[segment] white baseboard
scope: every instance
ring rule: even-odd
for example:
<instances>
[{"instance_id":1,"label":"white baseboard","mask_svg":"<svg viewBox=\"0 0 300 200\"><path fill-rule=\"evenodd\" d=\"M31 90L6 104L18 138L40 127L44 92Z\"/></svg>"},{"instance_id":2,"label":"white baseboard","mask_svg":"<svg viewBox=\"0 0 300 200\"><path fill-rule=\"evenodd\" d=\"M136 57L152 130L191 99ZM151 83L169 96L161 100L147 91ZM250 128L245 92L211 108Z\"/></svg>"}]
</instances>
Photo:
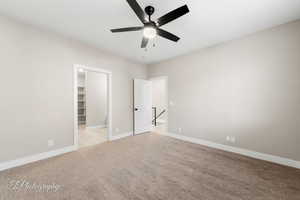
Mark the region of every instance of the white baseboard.
<instances>
[{"instance_id":1,"label":"white baseboard","mask_svg":"<svg viewBox=\"0 0 300 200\"><path fill-rule=\"evenodd\" d=\"M161 134L181 140L197 144L199 144L210 147L226 151L235 153L254 158L271 162L283 165L300 169L300 161L293 160L286 158L281 157L263 153L253 151L231 146L216 143L205 140L200 139L181 135L172 133L168 133L164 134Z\"/></svg>"},{"instance_id":2,"label":"white baseboard","mask_svg":"<svg viewBox=\"0 0 300 200\"><path fill-rule=\"evenodd\" d=\"M94 126L88 126L85 128L106 128L108 126L106 125L98 125Z\"/></svg>"},{"instance_id":3,"label":"white baseboard","mask_svg":"<svg viewBox=\"0 0 300 200\"><path fill-rule=\"evenodd\" d=\"M51 151L38 154L14 160L1 163L0 164L0 171L6 170L12 168L20 166L34 162L41 160L42 160L56 156L70 152L77 150L75 146L70 146L64 148Z\"/></svg>"},{"instance_id":4,"label":"white baseboard","mask_svg":"<svg viewBox=\"0 0 300 200\"><path fill-rule=\"evenodd\" d=\"M133 132L127 132L129 133L125 133L113 136L112 137L111 141L118 140L126 137L133 136Z\"/></svg>"}]
</instances>

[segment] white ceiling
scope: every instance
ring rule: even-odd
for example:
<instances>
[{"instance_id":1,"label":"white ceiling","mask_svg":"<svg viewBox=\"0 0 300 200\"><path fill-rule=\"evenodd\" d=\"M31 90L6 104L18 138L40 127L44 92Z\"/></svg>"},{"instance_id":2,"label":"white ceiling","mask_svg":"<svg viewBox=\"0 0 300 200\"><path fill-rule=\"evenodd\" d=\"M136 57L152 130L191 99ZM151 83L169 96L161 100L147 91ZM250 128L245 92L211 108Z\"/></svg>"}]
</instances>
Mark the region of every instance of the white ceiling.
<instances>
[{"instance_id":1,"label":"white ceiling","mask_svg":"<svg viewBox=\"0 0 300 200\"><path fill-rule=\"evenodd\" d=\"M182 38L177 44L164 39L159 38L155 39L156 47L150 46L147 51L141 49L140 45L142 37L142 32L136 32L113 34L108 30L115 28L140 25L142 24L135 15L125 0L12 0L0 0L0 13L49 30L83 41L99 48L136 61L144 63L152 63L161 61L199 49L226 41L294 20L300 19L300 0L183 0L137 0L143 8L148 5L153 5L156 9L153 19L157 18L174 9L187 3L190 9L190 13L181 18L166 25L163 28L177 35Z\"/></svg>"}]
</instances>

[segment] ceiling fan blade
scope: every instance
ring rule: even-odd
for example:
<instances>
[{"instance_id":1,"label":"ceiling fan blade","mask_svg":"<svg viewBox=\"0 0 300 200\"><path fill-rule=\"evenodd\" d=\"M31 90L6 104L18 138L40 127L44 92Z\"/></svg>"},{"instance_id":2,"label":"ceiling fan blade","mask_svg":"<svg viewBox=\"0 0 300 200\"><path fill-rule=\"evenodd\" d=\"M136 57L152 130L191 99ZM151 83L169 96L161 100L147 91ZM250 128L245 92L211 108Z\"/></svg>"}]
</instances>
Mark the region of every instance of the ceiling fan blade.
<instances>
[{"instance_id":1,"label":"ceiling fan blade","mask_svg":"<svg viewBox=\"0 0 300 200\"><path fill-rule=\"evenodd\" d=\"M143 29L143 27L125 27L127 28L112 29L111 30L112 33L124 32L133 31L138 31Z\"/></svg>"},{"instance_id":2,"label":"ceiling fan blade","mask_svg":"<svg viewBox=\"0 0 300 200\"><path fill-rule=\"evenodd\" d=\"M136 0L127 0L127 1L130 6L134 11L143 24L147 23L146 16L145 18L145 13L138 3L137 2Z\"/></svg>"},{"instance_id":3,"label":"ceiling fan blade","mask_svg":"<svg viewBox=\"0 0 300 200\"><path fill-rule=\"evenodd\" d=\"M179 42L177 41L180 40L180 38L173 34L162 29L158 28L157 30L157 34L162 37L170 40L175 42Z\"/></svg>"},{"instance_id":4,"label":"ceiling fan blade","mask_svg":"<svg viewBox=\"0 0 300 200\"><path fill-rule=\"evenodd\" d=\"M143 37L142 44L141 43L141 48L146 48L147 45L149 41L149 39L145 37Z\"/></svg>"},{"instance_id":5,"label":"ceiling fan blade","mask_svg":"<svg viewBox=\"0 0 300 200\"><path fill-rule=\"evenodd\" d=\"M157 21L159 27L164 25L184 15L188 13L189 11L189 9L187 5L185 5L183 6L178 8L174 10L159 18Z\"/></svg>"}]
</instances>

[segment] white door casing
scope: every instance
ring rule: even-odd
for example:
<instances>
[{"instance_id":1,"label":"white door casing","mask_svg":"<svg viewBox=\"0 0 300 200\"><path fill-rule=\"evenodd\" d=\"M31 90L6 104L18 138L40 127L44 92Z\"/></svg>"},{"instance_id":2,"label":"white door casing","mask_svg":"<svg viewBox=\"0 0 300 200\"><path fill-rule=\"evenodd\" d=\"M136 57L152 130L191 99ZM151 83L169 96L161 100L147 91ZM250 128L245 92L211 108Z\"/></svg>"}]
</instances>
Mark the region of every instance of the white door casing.
<instances>
[{"instance_id":1,"label":"white door casing","mask_svg":"<svg viewBox=\"0 0 300 200\"><path fill-rule=\"evenodd\" d=\"M134 79L134 134L139 134L152 131L152 82L147 80L138 79Z\"/></svg>"},{"instance_id":2,"label":"white door casing","mask_svg":"<svg viewBox=\"0 0 300 200\"><path fill-rule=\"evenodd\" d=\"M74 99L74 106L74 142L75 150L78 150L79 146L78 143L79 138L78 127L78 91L77 87L78 85L78 73L79 69L84 69L82 70L89 71L99 73L103 73L107 75L108 79L107 81L108 87L107 96L108 94L107 101L107 109L108 107L107 115L107 119L108 137L108 141L110 141L113 139L112 132L112 72L99 68L88 67L86 66L75 64L74 67Z\"/></svg>"}]
</instances>

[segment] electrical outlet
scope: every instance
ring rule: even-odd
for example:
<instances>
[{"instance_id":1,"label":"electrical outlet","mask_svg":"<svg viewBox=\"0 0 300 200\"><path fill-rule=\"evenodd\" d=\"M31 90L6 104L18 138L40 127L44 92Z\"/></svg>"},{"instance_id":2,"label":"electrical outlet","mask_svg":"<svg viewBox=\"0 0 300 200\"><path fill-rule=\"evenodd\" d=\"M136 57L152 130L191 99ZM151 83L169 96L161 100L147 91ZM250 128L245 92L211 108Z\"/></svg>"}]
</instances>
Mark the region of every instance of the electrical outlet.
<instances>
[{"instance_id":1,"label":"electrical outlet","mask_svg":"<svg viewBox=\"0 0 300 200\"><path fill-rule=\"evenodd\" d=\"M178 128L178 132L181 133L182 133L182 128Z\"/></svg>"},{"instance_id":2,"label":"electrical outlet","mask_svg":"<svg viewBox=\"0 0 300 200\"><path fill-rule=\"evenodd\" d=\"M48 147L50 147L54 146L54 140L48 140Z\"/></svg>"},{"instance_id":3,"label":"electrical outlet","mask_svg":"<svg viewBox=\"0 0 300 200\"><path fill-rule=\"evenodd\" d=\"M233 136L227 136L226 139L226 141L233 143L237 142L236 141L236 138Z\"/></svg>"},{"instance_id":4,"label":"electrical outlet","mask_svg":"<svg viewBox=\"0 0 300 200\"><path fill-rule=\"evenodd\" d=\"M231 138L231 142L234 143L236 142L236 139L233 135Z\"/></svg>"},{"instance_id":5,"label":"electrical outlet","mask_svg":"<svg viewBox=\"0 0 300 200\"><path fill-rule=\"evenodd\" d=\"M120 131L119 128L115 128L115 132L118 133Z\"/></svg>"},{"instance_id":6,"label":"electrical outlet","mask_svg":"<svg viewBox=\"0 0 300 200\"><path fill-rule=\"evenodd\" d=\"M231 140L230 136L227 136L226 139L226 141L230 141Z\"/></svg>"}]
</instances>

